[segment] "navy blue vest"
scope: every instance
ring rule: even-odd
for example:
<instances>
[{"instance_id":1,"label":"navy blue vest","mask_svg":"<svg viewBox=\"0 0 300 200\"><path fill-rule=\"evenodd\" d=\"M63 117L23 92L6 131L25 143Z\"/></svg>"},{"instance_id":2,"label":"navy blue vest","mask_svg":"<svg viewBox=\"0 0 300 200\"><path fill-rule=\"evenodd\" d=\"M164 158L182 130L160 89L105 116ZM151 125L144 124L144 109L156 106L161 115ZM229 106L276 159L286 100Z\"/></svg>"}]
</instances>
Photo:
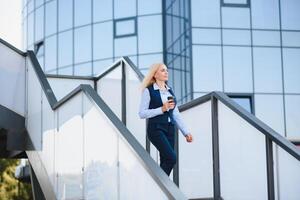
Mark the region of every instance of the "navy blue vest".
<instances>
[{"instance_id":1,"label":"navy blue vest","mask_svg":"<svg viewBox=\"0 0 300 200\"><path fill-rule=\"evenodd\" d=\"M154 109L163 106L162 100L160 95L160 91L158 90L154 90L153 85L151 85L147 87L149 91L150 95L150 100L149 109ZM171 123L175 124L172 115L173 109L169 109L171 110L165 112L161 115L156 116L148 119L148 124L153 123L168 123L168 117L170 117L171 121ZM174 101L176 105L176 99L174 94L172 90L171 89L167 90L171 93L174 98Z\"/></svg>"}]
</instances>

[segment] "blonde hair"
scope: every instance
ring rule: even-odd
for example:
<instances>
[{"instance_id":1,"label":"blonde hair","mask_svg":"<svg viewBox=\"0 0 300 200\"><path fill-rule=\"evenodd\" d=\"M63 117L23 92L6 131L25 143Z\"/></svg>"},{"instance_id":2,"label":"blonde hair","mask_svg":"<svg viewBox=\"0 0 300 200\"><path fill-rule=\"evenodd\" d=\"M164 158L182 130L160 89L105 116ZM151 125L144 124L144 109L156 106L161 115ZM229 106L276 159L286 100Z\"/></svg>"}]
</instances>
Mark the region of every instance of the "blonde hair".
<instances>
[{"instance_id":1,"label":"blonde hair","mask_svg":"<svg viewBox=\"0 0 300 200\"><path fill-rule=\"evenodd\" d=\"M157 81L155 79L154 76L156 72L159 68L159 67L164 66L166 65L162 63L155 63L151 65L149 69L148 73L144 78L142 82L141 89L143 90Z\"/></svg>"}]
</instances>

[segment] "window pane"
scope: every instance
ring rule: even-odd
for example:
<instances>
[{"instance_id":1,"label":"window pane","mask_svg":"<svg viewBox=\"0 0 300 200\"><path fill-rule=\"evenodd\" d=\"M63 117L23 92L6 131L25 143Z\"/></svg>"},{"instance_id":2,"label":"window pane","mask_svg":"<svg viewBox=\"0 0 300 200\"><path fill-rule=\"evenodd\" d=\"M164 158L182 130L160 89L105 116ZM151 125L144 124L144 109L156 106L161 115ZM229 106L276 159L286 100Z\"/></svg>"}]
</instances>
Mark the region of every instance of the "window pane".
<instances>
[{"instance_id":1,"label":"window pane","mask_svg":"<svg viewBox=\"0 0 300 200\"><path fill-rule=\"evenodd\" d=\"M57 36L55 35L45 39L45 71L48 72L50 70L56 69L57 63L56 65L57 59Z\"/></svg>"},{"instance_id":2,"label":"window pane","mask_svg":"<svg viewBox=\"0 0 300 200\"><path fill-rule=\"evenodd\" d=\"M300 66L300 49L289 49L283 48L283 58L284 78L285 92L288 93L300 93Z\"/></svg>"},{"instance_id":3,"label":"window pane","mask_svg":"<svg viewBox=\"0 0 300 200\"><path fill-rule=\"evenodd\" d=\"M109 66L112 65L113 62L112 59L107 59L105 60L95 61L93 65L93 70L94 76L96 76L102 73L107 69L108 69Z\"/></svg>"},{"instance_id":4,"label":"window pane","mask_svg":"<svg viewBox=\"0 0 300 200\"><path fill-rule=\"evenodd\" d=\"M70 28L72 27L73 19L73 0L65 0L61 1L61 0L59 2L58 10L59 14L59 31L65 30Z\"/></svg>"},{"instance_id":5,"label":"window pane","mask_svg":"<svg viewBox=\"0 0 300 200\"><path fill-rule=\"evenodd\" d=\"M283 96L281 95L255 95L255 113L256 117L257 117L269 126L280 134L284 136L284 124L283 103Z\"/></svg>"},{"instance_id":6,"label":"window pane","mask_svg":"<svg viewBox=\"0 0 300 200\"><path fill-rule=\"evenodd\" d=\"M203 1L196 0L192 0L191 3L191 12L192 22L192 26L212 27L220 27L220 1L218 0L201 0Z\"/></svg>"},{"instance_id":7,"label":"window pane","mask_svg":"<svg viewBox=\"0 0 300 200\"><path fill-rule=\"evenodd\" d=\"M94 27L93 32L94 30L93 39L93 50L94 60L98 59L109 58L113 57L113 26L112 22L107 22L103 23L95 24Z\"/></svg>"},{"instance_id":8,"label":"window pane","mask_svg":"<svg viewBox=\"0 0 300 200\"><path fill-rule=\"evenodd\" d=\"M152 55L140 55L139 58L139 62L138 67L141 68L147 69L154 63L156 63L163 62L163 58L162 54L152 54L154 55L150 54Z\"/></svg>"},{"instance_id":9,"label":"window pane","mask_svg":"<svg viewBox=\"0 0 300 200\"><path fill-rule=\"evenodd\" d=\"M136 55L137 53L137 47L136 49L137 43L137 37L135 36L130 36L132 37L127 37L115 39L115 56L118 57L129 55Z\"/></svg>"},{"instance_id":10,"label":"window pane","mask_svg":"<svg viewBox=\"0 0 300 200\"><path fill-rule=\"evenodd\" d=\"M283 46L296 47L300 47L300 32L287 32L283 31L282 34Z\"/></svg>"},{"instance_id":11,"label":"window pane","mask_svg":"<svg viewBox=\"0 0 300 200\"><path fill-rule=\"evenodd\" d=\"M46 4L46 9L45 13L46 17L45 21L46 19L45 25L46 23L45 30L45 34L46 36L50 35L54 33L56 33L57 29L57 5L56 1L52 1Z\"/></svg>"},{"instance_id":12,"label":"window pane","mask_svg":"<svg viewBox=\"0 0 300 200\"><path fill-rule=\"evenodd\" d=\"M115 37L124 36L129 35L136 34L136 29L135 24L136 26L136 20L135 18L131 18L131 19L118 20L114 22L115 24Z\"/></svg>"},{"instance_id":13,"label":"window pane","mask_svg":"<svg viewBox=\"0 0 300 200\"><path fill-rule=\"evenodd\" d=\"M225 3L232 4L243 4L241 5L246 4L247 4L247 0L221 0Z\"/></svg>"},{"instance_id":14,"label":"window pane","mask_svg":"<svg viewBox=\"0 0 300 200\"><path fill-rule=\"evenodd\" d=\"M279 9L278 0L269 0L265 1L257 0L251 0L252 23L252 28L268 29L279 29Z\"/></svg>"},{"instance_id":15,"label":"window pane","mask_svg":"<svg viewBox=\"0 0 300 200\"><path fill-rule=\"evenodd\" d=\"M299 24L300 18L300 11L299 13L300 7L300 1L298 0L281 0L281 5L282 29L289 29L296 30L300 30L300 22Z\"/></svg>"},{"instance_id":16,"label":"window pane","mask_svg":"<svg viewBox=\"0 0 300 200\"><path fill-rule=\"evenodd\" d=\"M34 38L33 37L34 35L33 33L34 29L33 31L34 27L34 23L33 25L34 21L33 23L34 19L33 16L34 16L32 12L30 15L29 13L28 20L28 31L27 40L28 44L27 42L27 47L28 47L33 44L34 40L33 42Z\"/></svg>"},{"instance_id":17,"label":"window pane","mask_svg":"<svg viewBox=\"0 0 300 200\"><path fill-rule=\"evenodd\" d=\"M73 66L69 66L67 67L59 68L58 70L58 74L63 75L73 75Z\"/></svg>"},{"instance_id":18,"label":"window pane","mask_svg":"<svg viewBox=\"0 0 300 200\"><path fill-rule=\"evenodd\" d=\"M92 60L91 59L91 47L92 49L91 42L91 28L90 26L86 26L81 28L75 29L74 35L75 39L73 40L75 41L74 48L74 55L75 63L83 62Z\"/></svg>"},{"instance_id":19,"label":"window pane","mask_svg":"<svg viewBox=\"0 0 300 200\"><path fill-rule=\"evenodd\" d=\"M285 97L286 119L287 137L291 139L300 139L300 125L299 127L300 121L300 95L286 95Z\"/></svg>"},{"instance_id":20,"label":"window pane","mask_svg":"<svg viewBox=\"0 0 300 200\"><path fill-rule=\"evenodd\" d=\"M162 42L163 44L162 37L162 23L160 14L159 16L157 16L139 17L138 22L138 31L139 49L139 53L143 53L160 52L162 51Z\"/></svg>"},{"instance_id":21,"label":"window pane","mask_svg":"<svg viewBox=\"0 0 300 200\"><path fill-rule=\"evenodd\" d=\"M44 3L44 0L35 0L35 6L36 8L40 6Z\"/></svg>"},{"instance_id":22,"label":"window pane","mask_svg":"<svg viewBox=\"0 0 300 200\"><path fill-rule=\"evenodd\" d=\"M238 8L222 7L222 14L223 18L222 19L223 27L230 28L250 28L250 13L248 8Z\"/></svg>"},{"instance_id":23,"label":"window pane","mask_svg":"<svg viewBox=\"0 0 300 200\"><path fill-rule=\"evenodd\" d=\"M78 26L87 24L91 23L91 0L83 0L85 1L79 0L74 0L74 7L75 16L74 14L75 20L74 18L75 27Z\"/></svg>"},{"instance_id":24,"label":"window pane","mask_svg":"<svg viewBox=\"0 0 300 200\"><path fill-rule=\"evenodd\" d=\"M250 35L250 31L242 30L228 30L224 29L223 32L223 44L234 45L250 45L251 43Z\"/></svg>"},{"instance_id":25,"label":"window pane","mask_svg":"<svg viewBox=\"0 0 300 200\"><path fill-rule=\"evenodd\" d=\"M194 45L193 48L193 85L194 91L200 92L201 91L208 92L216 90L222 91L222 70L221 51L221 47L205 46L198 46Z\"/></svg>"},{"instance_id":26,"label":"window pane","mask_svg":"<svg viewBox=\"0 0 300 200\"><path fill-rule=\"evenodd\" d=\"M34 0L30 0L29 2L28 0L28 6L27 4L28 9L28 13L32 12L34 8Z\"/></svg>"},{"instance_id":27,"label":"window pane","mask_svg":"<svg viewBox=\"0 0 300 200\"><path fill-rule=\"evenodd\" d=\"M58 65L61 66L71 65L73 62L73 38L72 31L68 31L59 34L59 40L58 45L59 43L58 56Z\"/></svg>"},{"instance_id":28,"label":"window pane","mask_svg":"<svg viewBox=\"0 0 300 200\"><path fill-rule=\"evenodd\" d=\"M281 52L279 48L254 48L253 50L254 62L255 92L282 92L282 88L281 57Z\"/></svg>"},{"instance_id":29,"label":"window pane","mask_svg":"<svg viewBox=\"0 0 300 200\"><path fill-rule=\"evenodd\" d=\"M247 92L251 93L253 92L252 81L252 74L251 53L251 49L247 47L224 47L224 71L225 91L228 92ZM234 74L238 74L235 77Z\"/></svg>"},{"instance_id":30,"label":"window pane","mask_svg":"<svg viewBox=\"0 0 300 200\"><path fill-rule=\"evenodd\" d=\"M280 32L278 31L254 31L254 29L252 33L253 39L253 45L258 45L275 46L280 46Z\"/></svg>"},{"instance_id":31,"label":"window pane","mask_svg":"<svg viewBox=\"0 0 300 200\"><path fill-rule=\"evenodd\" d=\"M199 29L193 28L193 43L196 44L221 44L221 31L217 29Z\"/></svg>"},{"instance_id":32,"label":"window pane","mask_svg":"<svg viewBox=\"0 0 300 200\"><path fill-rule=\"evenodd\" d=\"M161 0L150 0L152 1L146 0L138 0L138 15L152 14L157 13L161 13L161 6L162 4Z\"/></svg>"},{"instance_id":33,"label":"window pane","mask_svg":"<svg viewBox=\"0 0 300 200\"><path fill-rule=\"evenodd\" d=\"M136 0L114 0L114 18L122 18L136 16Z\"/></svg>"},{"instance_id":34,"label":"window pane","mask_svg":"<svg viewBox=\"0 0 300 200\"><path fill-rule=\"evenodd\" d=\"M74 75L85 76L91 76L92 74L92 67L90 62L88 63L87 63L76 65L74 67Z\"/></svg>"},{"instance_id":35,"label":"window pane","mask_svg":"<svg viewBox=\"0 0 300 200\"><path fill-rule=\"evenodd\" d=\"M109 0L93 0L93 18L94 22L102 21L106 20L110 20L114 17L112 15L113 11L112 9L113 1Z\"/></svg>"},{"instance_id":36,"label":"window pane","mask_svg":"<svg viewBox=\"0 0 300 200\"><path fill-rule=\"evenodd\" d=\"M36 10L35 15L35 41L37 41L43 39L44 35L44 8L43 6L41 7L40 8Z\"/></svg>"},{"instance_id":37,"label":"window pane","mask_svg":"<svg viewBox=\"0 0 300 200\"><path fill-rule=\"evenodd\" d=\"M234 97L230 96L231 100L232 99L242 107L249 112L252 113L251 106L251 104L250 97Z\"/></svg>"}]
</instances>

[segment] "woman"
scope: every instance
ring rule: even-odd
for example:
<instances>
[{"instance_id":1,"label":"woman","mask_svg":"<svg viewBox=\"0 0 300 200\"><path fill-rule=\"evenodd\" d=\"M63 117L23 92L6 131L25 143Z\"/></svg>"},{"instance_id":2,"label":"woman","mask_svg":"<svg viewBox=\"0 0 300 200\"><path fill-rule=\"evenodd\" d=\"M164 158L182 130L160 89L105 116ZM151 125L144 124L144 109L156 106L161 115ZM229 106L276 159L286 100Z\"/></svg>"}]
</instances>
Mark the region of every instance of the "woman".
<instances>
[{"instance_id":1,"label":"woman","mask_svg":"<svg viewBox=\"0 0 300 200\"><path fill-rule=\"evenodd\" d=\"M158 63L152 65L147 76L143 79L142 87L143 91L140 106L139 114L140 118L148 118L147 135L152 144L157 148L160 153L160 165L167 175L169 176L173 168L176 163L176 155L174 149L174 141L175 129L174 125L176 124L181 131L185 137L187 142L192 142L193 140L192 134L189 131L184 124L180 116L176 103L176 99L174 94L172 90L166 83L168 80L168 70L166 66L162 63Z\"/></svg>"}]
</instances>

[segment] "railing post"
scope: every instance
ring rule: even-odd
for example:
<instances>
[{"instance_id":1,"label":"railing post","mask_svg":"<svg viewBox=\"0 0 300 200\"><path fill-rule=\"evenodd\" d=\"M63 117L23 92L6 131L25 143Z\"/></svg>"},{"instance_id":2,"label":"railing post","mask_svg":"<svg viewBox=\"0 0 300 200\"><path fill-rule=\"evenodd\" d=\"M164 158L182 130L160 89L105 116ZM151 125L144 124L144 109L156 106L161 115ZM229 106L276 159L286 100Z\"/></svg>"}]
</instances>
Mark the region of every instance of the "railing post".
<instances>
[{"instance_id":1,"label":"railing post","mask_svg":"<svg viewBox=\"0 0 300 200\"><path fill-rule=\"evenodd\" d=\"M126 74L125 63L122 61L121 60L122 71L121 88L122 106L121 104L122 108L122 121L126 126L126 115L127 117L126 112Z\"/></svg>"},{"instance_id":2,"label":"railing post","mask_svg":"<svg viewBox=\"0 0 300 200\"><path fill-rule=\"evenodd\" d=\"M219 164L219 141L218 122L218 102L217 98L212 95L211 98L211 102L212 122L212 138L213 158L213 175L214 199L221 199L220 181Z\"/></svg>"},{"instance_id":3,"label":"railing post","mask_svg":"<svg viewBox=\"0 0 300 200\"><path fill-rule=\"evenodd\" d=\"M174 143L175 143L174 149L176 153L177 157L177 161L174 167L173 172L173 181L179 188L179 158L180 160L179 155L179 147L178 132L179 134L178 128L176 128L175 135L175 139Z\"/></svg>"},{"instance_id":4,"label":"railing post","mask_svg":"<svg viewBox=\"0 0 300 200\"><path fill-rule=\"evenodd\" d=\"M268 192L268 198L269 200L273 200L275 199L274 186L274 175L273 158L273 151L272 140L268 137L266 135L266 154L267 170L267 174Z\"/></svg>"}]
</instances>

